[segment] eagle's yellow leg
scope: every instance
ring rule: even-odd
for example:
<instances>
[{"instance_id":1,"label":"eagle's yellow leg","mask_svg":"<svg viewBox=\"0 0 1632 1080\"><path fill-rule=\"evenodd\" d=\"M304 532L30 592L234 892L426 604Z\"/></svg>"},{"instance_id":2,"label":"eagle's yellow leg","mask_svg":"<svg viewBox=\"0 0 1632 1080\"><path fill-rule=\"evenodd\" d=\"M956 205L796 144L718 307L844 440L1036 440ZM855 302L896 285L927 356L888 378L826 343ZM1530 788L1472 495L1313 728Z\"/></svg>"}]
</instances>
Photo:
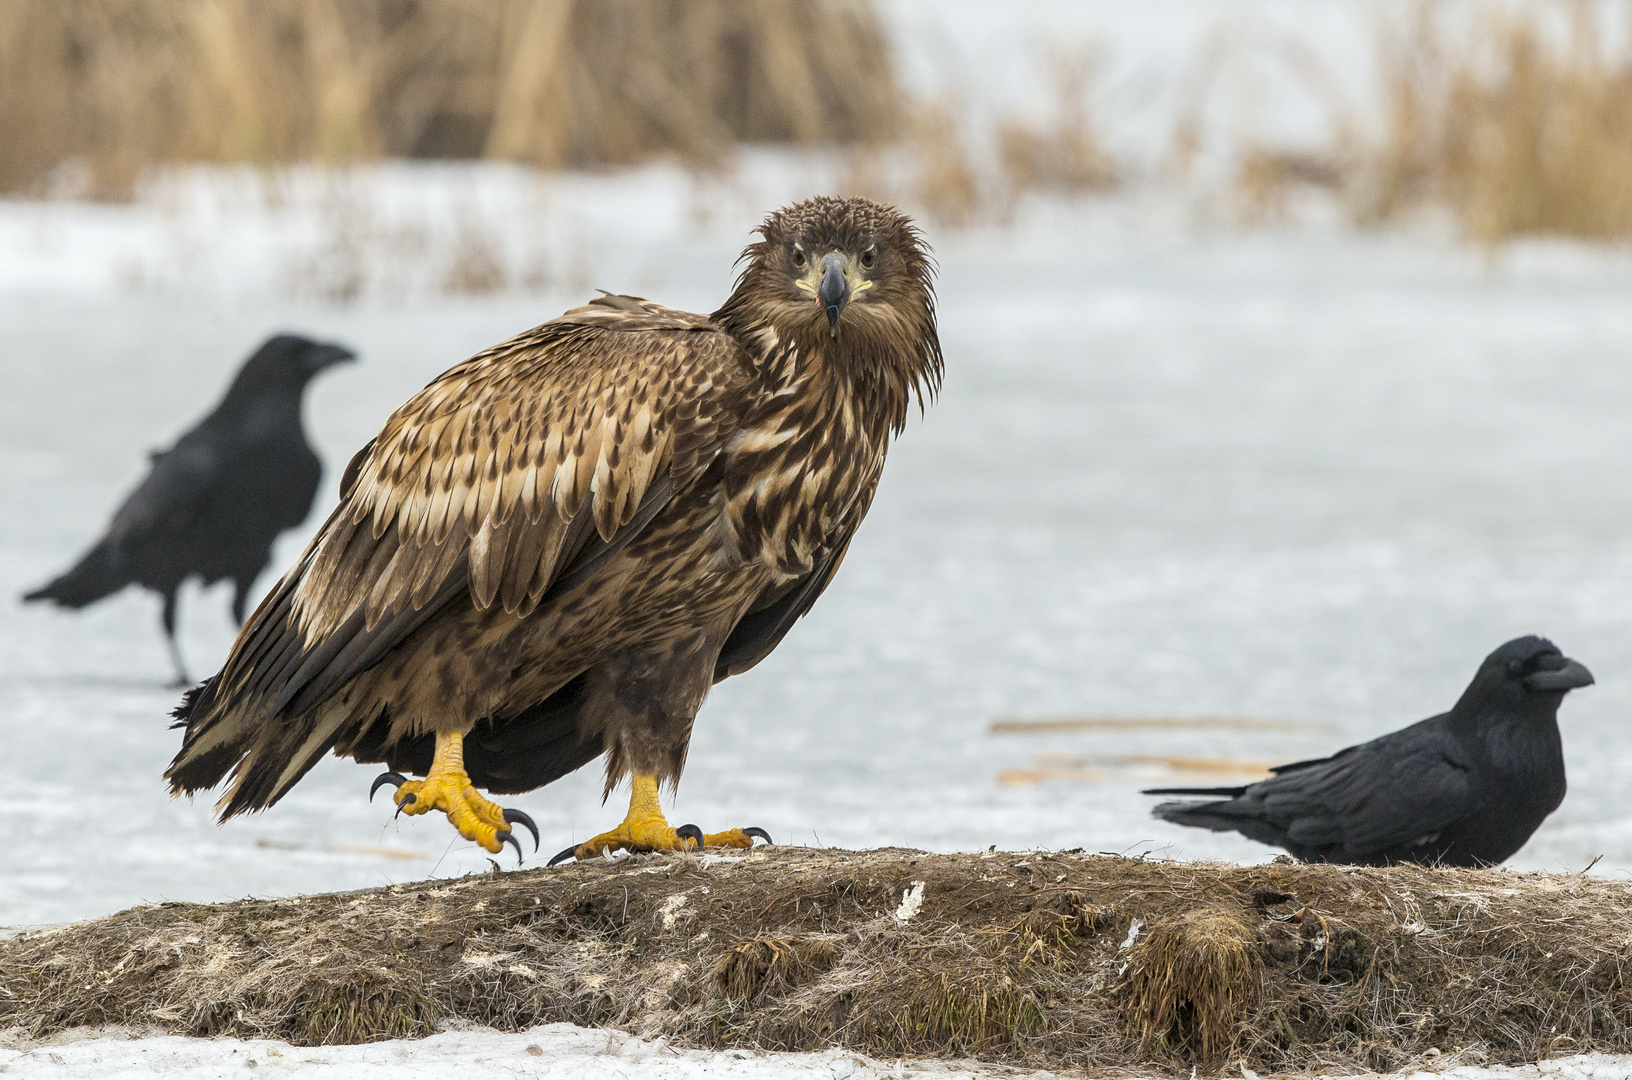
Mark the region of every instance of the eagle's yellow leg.
<instances>
[{"instance_id":1,"label":"eagle's yellow leg","mask_svg":"<svg viewBox=\"0 0 1632 1080\"><path fill-rule=\"evenodd\" d=\"M419 815L435 810L443 812L461 836L494 853L502 851L505 843L512 843L520 854L520 846L513 838L509 827L512 822L525 821L529 829L534 828L525 814L502 808L480 794L473 785L463 763L462 733L439 733L435 737L435 751L432 764L424 780L400 780L394 800L400 813Z\"/></svg>"},{"instance_id":2,"label":"eagle's yellow leg","mask_svg":"<svg viewBox=\"0 0 1632 1080\"><path fill-rule=\"evenodd\" d=\"M625 850L637 852L681 850L695 850L701 847L752 847L755 835L770 840L764 830L735 828L719 833L703 834L693 826L683 826L680 831L670 826L659 805L657 780L653 775L633 774L629 810L620 825L560 854L551 860L551 866L570 857L580 860L591 858L608 851Z\"/></svg>"}]
</instances>

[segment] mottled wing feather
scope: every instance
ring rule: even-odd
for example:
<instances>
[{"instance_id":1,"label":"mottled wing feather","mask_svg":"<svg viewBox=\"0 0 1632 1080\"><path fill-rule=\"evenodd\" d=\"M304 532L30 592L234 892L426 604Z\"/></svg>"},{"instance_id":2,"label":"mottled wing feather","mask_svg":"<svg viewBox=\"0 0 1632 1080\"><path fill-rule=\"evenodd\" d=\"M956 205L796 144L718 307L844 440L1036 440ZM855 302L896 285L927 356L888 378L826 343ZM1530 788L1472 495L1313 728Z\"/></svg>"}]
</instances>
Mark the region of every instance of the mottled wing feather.
<instances>
[{"instance_id":1,"label":"mottled wing feather","mask_svg":"<svg viewBox=\"0 0 1632 1080\"><path fill-rule=\"evenodd\" d=\"M586 305L453 367L399 409L345 470L341 503L297 566L251 620L223 671L223 689L268 697L275 711L307 708L371 665L442 607L459 598L525 616L558 581L578 583L637 534L676 490L695 480L729 434L748 369L736 343L701 317L618 296Z\"/></svg>"},{"instance_id":2,"label":"mottled wing feather","mask_svg":"<svg viewBox=\"0 0 1632 1080\"><path fill-rule=\"evenodd\" d=\"M716 663L713 681L718 682L751 669L772 652L798 619L808 612L835 575L848 548L847 543L818 562L810 573L772 592L741 618L724 645Z\"/></svg>"},{"instance_id":3,"label":"mottled wing feather","mask_svg":"<svg viewBox=\"0 0 1632 1080\"><path fill-rule=\"evenodd\" d=\"M788 583L768 589L741 618L724 645L715 667L714 682L745 672L756 665L773 651L797 620L807 613L832 580L841 565L855 532L869 509L879 480L876 476L857 493L853 502L844 510L835 530L835 539L827 551L816 558L810 571Z\"/></svg>"}]
</instances>

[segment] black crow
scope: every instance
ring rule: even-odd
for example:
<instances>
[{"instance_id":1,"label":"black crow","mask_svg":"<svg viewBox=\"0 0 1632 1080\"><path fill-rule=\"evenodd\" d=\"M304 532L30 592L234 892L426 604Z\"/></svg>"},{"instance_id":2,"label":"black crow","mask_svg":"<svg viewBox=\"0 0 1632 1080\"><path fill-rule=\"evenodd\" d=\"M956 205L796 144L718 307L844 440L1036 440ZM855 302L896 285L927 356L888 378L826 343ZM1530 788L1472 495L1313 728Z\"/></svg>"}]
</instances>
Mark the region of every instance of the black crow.
<instances>
[{"instance_id":1,"label":"black crow","mask_svg":"<svg viewBox=\"0 0 1632 1080\"><path fill-rule=\"evenodd\" d=\"M180 685L189 683L175 637L176 595L182 580L196 575L207 585L229 577L234 581L233 617L242 625L248 590L270 561L272 544L281 531L301 525L309 513L321 478L321 462L306 441L301 418L302 395L309 380L320 371L354 356L345 348L284 333L268 339L246 361L217 407L166 451L153 452L149 473L117 510L103 538L62 576L23 597L24 601L49 600L68 608L81 608L135 583L163 596L163 624Z\"/></svg>"},{"instance_id":2,"label":"black crow","mask_svg":"<svg viewBox=\"0 0 1632 1080\"><path fill-rule=\"evenodd\" d=\"M1450 711L1325 758L1278 766L1273 777L1244 787L1205 789L1151 789L1144 794L1209 796L1223 801L1161 803L1152 814L1174 823L1242 834L1285 849L1304 861L1379 866L1402 862L1474 867L1498 864L1516 852L1565 797L1566 778L1556 714L1565 693L1595 681L1585 666L1566 657L1547 639L1530 636L1507 642L1485 659L1466 691Z\"/></svg>"}]
</instances>

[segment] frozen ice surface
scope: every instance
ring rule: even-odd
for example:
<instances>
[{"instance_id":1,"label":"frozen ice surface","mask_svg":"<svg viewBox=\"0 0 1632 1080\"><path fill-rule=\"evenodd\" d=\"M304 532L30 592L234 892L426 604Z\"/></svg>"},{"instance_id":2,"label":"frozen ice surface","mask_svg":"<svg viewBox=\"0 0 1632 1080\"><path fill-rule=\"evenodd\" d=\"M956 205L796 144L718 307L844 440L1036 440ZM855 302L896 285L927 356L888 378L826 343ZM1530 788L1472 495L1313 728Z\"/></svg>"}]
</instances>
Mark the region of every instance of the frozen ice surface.
<instances>
[{"instance_id":1,"label":"frozen ice surface","mask_svg":"<svg viewBox=\"0 0 1632 1080\"><path fill-rule=\"evenodd\" d=\"M1052 847L1260 861L1275 852L1246 840L1155 823L1137 788L1172 779L1158 768L1107 767L1103 781L1000 785L1000 771L1102 756L1206 756L1278 763L1328 752L1449 707L1487 651L1518 633L1545 632L1594 669L1600 685L1571 695L1561 712L1572 794L1511 865L1616 874L1632 867L1632 812L1621 776L1632 665L1632 487L1624 472L1632 454L1632 265L1625 256L1562 245L1526 245L1496 259L1426 236L1357 236L1317 229L1213 233L1168 225L1130 202L1031 207L1011 229L929 234L938 251L946 392L895 446L877 502L833 588L768 661L717 688L700 716L674 820L764 826L782 843L950 849ZM208 900L368 886L489 867L437 819L391 820L388 804L364 799L374 768L327 760L269 813L215 827L208 800L171 801L159 776L177 744L155 598L133 591L78 614L12 604L0 609L0 754L11 782L0 806L0 923L18 925L87 917L144 900ZM333 479L393 406L442 368L583 298L581 293L341 308L196 294L129 295L92 289L1 292L0 595L13 597L60 569L91 541L154 448L201 414L260 336L287 326L351 343L362 361L317 381L307 415ZM711 311L753 217L736 209L706 224L654 226L650 247L608 214L598 284ZM1191 716L1292 718L1331 725L1324 733L1126 731L1044 735L991 735L994 717ZM602 805L594 768L512 801L536 817L551 851L611 824L622 804ZM218 664L230 642L225 593L184 597L185 646L198 675ZM285 538L277 564L292 560L305 535Z\"/></svg>"}]
</instances>

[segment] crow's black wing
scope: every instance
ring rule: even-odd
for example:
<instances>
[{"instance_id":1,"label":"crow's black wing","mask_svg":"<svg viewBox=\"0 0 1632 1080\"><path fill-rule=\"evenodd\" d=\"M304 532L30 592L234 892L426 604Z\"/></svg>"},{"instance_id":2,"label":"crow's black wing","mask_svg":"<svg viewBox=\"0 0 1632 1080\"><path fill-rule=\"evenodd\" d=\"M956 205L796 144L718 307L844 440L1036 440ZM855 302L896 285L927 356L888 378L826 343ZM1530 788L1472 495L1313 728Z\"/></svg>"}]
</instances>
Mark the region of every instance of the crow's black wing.
<instances>
[{"instance_id":1,"label":"crow's black wing","mask_svg":"<svg viewBox=\"0 0 1632 1080\"><path fill-rule=\"evenodd\" d=\"M1291 842L1312 848L1337 846L1352 857L1360 858L1411 845L1433 835L1466 814L1471 806L1471 762L1438 717L1348 750L1326 761L1306 764L1251 787L1239 802L1256 804L1257 815L1281 827Z\"/></svg>"},{"instance_id":2,"label":"crow's black wing","mask_svg":"<svg viewBox=\"0 0 1632 1080\"><path fill-rule=\"evenodd\" d=\"M183 532L191 525L213 486L221 478L228 455L213 439L200 437L196 432L184 437L170 450L154 455L149 473L118 509L108 528L106 540L115 561L131 558L151 541Z\"/></svg>"}]
</instances>

